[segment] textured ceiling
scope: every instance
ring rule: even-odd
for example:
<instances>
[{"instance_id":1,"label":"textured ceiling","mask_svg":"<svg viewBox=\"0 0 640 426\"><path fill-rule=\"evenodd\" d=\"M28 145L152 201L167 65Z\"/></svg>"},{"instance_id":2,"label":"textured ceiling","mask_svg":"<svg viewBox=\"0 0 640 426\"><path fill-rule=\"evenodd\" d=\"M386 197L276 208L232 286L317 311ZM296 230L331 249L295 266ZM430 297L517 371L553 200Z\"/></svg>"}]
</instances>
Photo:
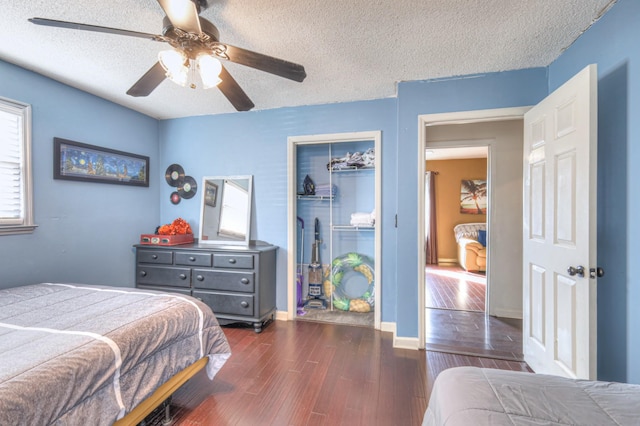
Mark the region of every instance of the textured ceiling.
<instances>
[{"instance_id":1,"label":"textured ceiling","mask_svg":"<svg viewBox=\"0 0 640 426\"><path fill-rule=\"evenodd\" d=\"M398 1L366 0L274 0L209 0L209 6L200 14L218 27L222 42L304 65L308 78L301 84L233 63L225 66L259 109L375 99L395 96L397 82L548 66L616 0L402 0ZM216 89L207 90L182 88L166 80L147 98L135 98L124 94L155 62L159 51L167 48L167 44L132 37L40 26L29 23L27 18L40 17L160 34L164 15L156 0L34 0L30 1L0 0L0 58L156 118L167 118L235 112L226 98Z\"/></svg>"}]
</instances>

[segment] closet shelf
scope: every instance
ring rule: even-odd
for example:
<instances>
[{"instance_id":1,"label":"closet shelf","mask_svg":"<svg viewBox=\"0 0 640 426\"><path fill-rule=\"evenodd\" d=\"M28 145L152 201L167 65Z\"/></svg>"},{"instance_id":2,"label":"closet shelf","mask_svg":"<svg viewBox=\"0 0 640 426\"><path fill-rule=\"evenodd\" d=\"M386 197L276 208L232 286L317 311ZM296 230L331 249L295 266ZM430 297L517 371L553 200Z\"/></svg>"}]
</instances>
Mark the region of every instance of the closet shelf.
<instances>
[{"instance_id":1,"label":"closet shelf","mask_svg":"<svg viewBox=\"0 0 640 426\"><path fill-rule=\"evenodd\" d=\"M374 231L375 229L375 225L369 226L365 226L359 225L361 226L345 225L333 225L331 230L340 231Z\"/></svg>"},{"instance_id":2,"label":"closet shelf","mask_svg":"<svg viewBox=\"0 0 640 426\"><path fill-rule=\"evenodd\" d=\"M315 201L321 200L319 201L326 200L333 200L335 196L328 196L308 195L297 195L297 199L300 200L317 200Z\"/></svg>"},{"instance_id":3,"label":"closet shelf","mask_svg":"<svg viewBox=\"0 0 640 426\"><path fill-rule=\"evenodd\" d=\"M358 171L375 170L375 167L366 167L346 166L348 167L339 168L337 169L333 168L329 171L332 173L338 173L351 172Z\"/></svg>"}]
</instances>

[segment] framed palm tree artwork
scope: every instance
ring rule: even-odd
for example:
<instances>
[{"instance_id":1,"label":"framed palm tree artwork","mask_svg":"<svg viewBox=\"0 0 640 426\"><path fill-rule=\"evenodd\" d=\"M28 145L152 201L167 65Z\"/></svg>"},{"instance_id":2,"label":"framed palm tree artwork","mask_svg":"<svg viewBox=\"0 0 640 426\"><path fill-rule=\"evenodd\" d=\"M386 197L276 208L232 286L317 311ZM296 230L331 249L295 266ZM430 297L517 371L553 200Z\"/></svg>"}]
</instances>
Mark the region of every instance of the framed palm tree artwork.
<instances>
[{"instance_id":1,"label":"framed palm tree artwork","mask_svg":"<svg viewBox=\"0 0 640 426\"><path fill-rule=\"evenodd\" d=\"M486 180L461 180L460 214L487 214L487 187Z\"/></svg>"}]
</instances>

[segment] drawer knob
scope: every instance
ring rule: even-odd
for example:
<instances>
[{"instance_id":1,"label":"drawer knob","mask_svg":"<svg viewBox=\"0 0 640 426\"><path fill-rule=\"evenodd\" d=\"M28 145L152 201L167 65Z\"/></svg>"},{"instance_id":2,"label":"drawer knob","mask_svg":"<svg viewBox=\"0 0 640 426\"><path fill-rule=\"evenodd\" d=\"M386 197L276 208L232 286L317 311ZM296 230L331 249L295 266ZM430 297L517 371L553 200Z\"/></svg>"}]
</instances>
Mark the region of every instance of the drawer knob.
<instances>
[{"instance_id":1,"label":"drawer knob","mask_svg":"<svg viewBox=\"0 0 640 426\"><path fill-rule=\"evenodd\" d=\"M231 264L235 264L236 263L236 259L232 258L231 258L227 261Z\"/></svg>"},{"instance_id":2,"label":"drawer knob","mask_svg":"<svg viewBox=\"0 0 640 426\"><path fill-rule=\"evenodd\" d=\"M197 275L196 278L199 281L204 281L204 276L202 275Z\"/></svg>"},{"instance_id":3,"label":"drawer knob","mask_svg":"<svg viewBox=\"0 0 640 426\"><path fill-rule=\"evenodd\" d=\"M147 272L145 271L140 271L140 275L141 277L145 277L147 274Z\"/></svg>"},{"instance_id":4,"label":"drawer knob","mask_svg":"<svg viewBox=\"0 0 640 426\"><path fill-rule=\"evenodd\" d=\"M187 276L187 275L183 273L179 275L179 278L183 280L186 280Z\"/></svg>"},{"instance_id":5,"label":"drawer knob","mask_svg":"<svg viewBox=\"0 0 640 426\"><path fill-rule=\"evenodd\" d=\"M247 301L242 301L240 304L241 307L246 308L250 305L249 304Z\"/></svg>"},{"instance_id":6,"label":"drawer knob","mask_svg":"<svg viewBox=\"0 0 640 426\"><path fill-rule=\"evenodd\" d=\"M154 254L151 256L153 260L158 259L158 255L156 254Z\"/></svg>"},{"instance_id":7,"label":"drawer knob","mask_svg":"<svg viewBox=\"0 0 640 426\"><path fill-rule=\"evenodd\" d=\"M249 283L249 279L247 278L243 278L239 281L243 284L247 284Z\"/></svg>"},{"instance_id":8,"label":"drawer knob","mask_svg":"<svg viewBox=\"0 0 640 426\"><path fill-rule=\"evenodd\" d=\"M195 262L196 258L194 256L190 256L189 259L191 262Z\"/></svg>"}]
</instances>

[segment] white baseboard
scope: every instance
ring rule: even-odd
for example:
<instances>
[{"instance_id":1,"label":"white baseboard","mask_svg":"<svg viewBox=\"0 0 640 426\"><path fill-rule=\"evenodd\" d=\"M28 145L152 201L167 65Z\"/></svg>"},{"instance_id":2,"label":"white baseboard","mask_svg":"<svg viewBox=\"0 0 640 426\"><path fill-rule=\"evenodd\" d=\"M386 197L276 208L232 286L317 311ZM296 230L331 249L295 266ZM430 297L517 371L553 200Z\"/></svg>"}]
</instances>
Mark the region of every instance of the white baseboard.
<instances>
[{"instance_id":1,"label":"white baseboard","mask_svg":"<svg viewBox=\"0 0 640 426\"><path fill-rule=\"evenodd\" d=\"M458 259L439 258L438 260L438 264L448 265L451 264L458 264Z\"/></svg>"},{"instance_id":2,"label":"white baseboard","mask_svg":"<svg viewBox=\"0 0 640 426\"><path fill-rule=\"evenodd\" d=\"M393 348L403 349L418 350L419 348L419 343L418 338L404 337L398 337L396 334L396 323L392 322L381 322L381 331L385 332L389 332L393 333Z\"/></svg>"},{"instance_id":3,"label":"white baseboard","mask_svg":"<svg viewBox=\"0 0 640 426\"><path fill-rule=\"evenodd\" d=\"M419 346L418 338L406 337L400 337L396 336L396 322L381 322L380 331L385 332L389 332L393 333L393 348L404 349L417 350L419 349L418 344ZM276 311L275 320L278 321L288 321L288 311Z\"/></svg>"},{"instance_id":4,"label":"white baseboard","mask_svg":"<svg viewBox=\"0 0 640 426\"><path fill-rule=\"evenodd\" d=\"M395 337L396 329L396 323L390 322L381 322L381 326L380 330L384 332L390 332L394 334Z\"/></svg>"},{"instance_id":5,"label":"white baseboard","mask_svg":"<svg viewBox=\"0 0 640 426\"><path fill-rule=\"evenodd\" d=\"M419 350L419 343L418 338L408 337L399 337L394 335L393 347L400 349Z\"/></svg>"},{"instance_id":6,"label":"white baseboard","mask_svg":"<svg viewBox=\"0 0 640 426\"><path fill-rule=\"evenodd\" d=\"M289 319L289 315L287 311L276 311L275 320L280 321L288 321Z\"/></svg>"}]
</instances>

